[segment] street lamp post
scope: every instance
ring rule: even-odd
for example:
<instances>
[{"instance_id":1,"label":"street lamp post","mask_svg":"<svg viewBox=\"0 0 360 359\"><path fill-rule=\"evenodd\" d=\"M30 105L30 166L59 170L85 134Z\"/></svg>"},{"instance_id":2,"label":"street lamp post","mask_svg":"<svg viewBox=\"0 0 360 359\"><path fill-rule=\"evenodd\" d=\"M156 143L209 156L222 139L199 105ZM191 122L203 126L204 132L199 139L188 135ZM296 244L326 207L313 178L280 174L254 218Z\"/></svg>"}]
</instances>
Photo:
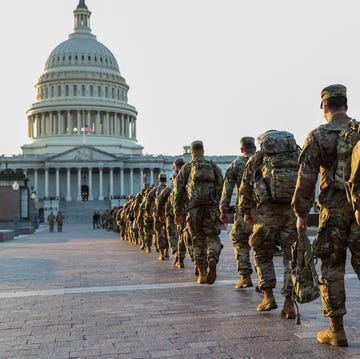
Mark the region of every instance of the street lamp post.
<instances>
[{"instance_id":1,"label":"street lamp post","mask_svg":"<svg viewBox=\"0 0 360 359\"><path fill-rule=\"evenodd\" d=\"M17 199L17 194L20 186L19 186L18 182L15 181L12 185L12 188L14 192L14 227L13 225L14 237L15 237L19 235L18 230L18 211L17 204L18 206Z\"/></svg>"},{"instance_id":2,"label":"street lamp post","mask_svg":"<svg viewBox=\"0 0 360 359\"><path fill-rule=\"evenodd\" d=\"M31 200L31 205L32 227L34 231L38 228L37 223L36 211L35 202L36 198L37 198L35 193L33 192L30 197L32 201Z\"/></svg>"}]
</instances>

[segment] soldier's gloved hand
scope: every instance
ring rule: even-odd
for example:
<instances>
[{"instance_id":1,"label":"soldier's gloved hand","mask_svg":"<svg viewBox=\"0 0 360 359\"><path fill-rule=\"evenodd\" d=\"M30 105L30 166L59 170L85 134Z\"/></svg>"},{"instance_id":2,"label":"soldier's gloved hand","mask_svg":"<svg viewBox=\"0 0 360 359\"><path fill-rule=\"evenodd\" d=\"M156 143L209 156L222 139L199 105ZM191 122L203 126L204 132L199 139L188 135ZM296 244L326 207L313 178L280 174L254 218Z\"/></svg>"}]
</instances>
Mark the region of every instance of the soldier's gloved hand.
<instances>
[{"instance_id":1,"label":"soldier's gloved hand","mask_svg":"<svg viewBox=\"0 0 360 359\"><path fill-rule=\"evenodd\" d=\"M229 222L229 217L227 212L225 211L221 211L220 218L220 219L226 226Z\"/></svg>"},{"instance_id":2,"label":"soldier's gloved hand","mask_svg":"<svg viewBox=\"0 0 360 359\"><path fill-rule=\"evenodd\" d=\"M175 224L178 226L182 226L183 222L183 219L181 215L176 215L175 218Z\"/></svg>"},{"instance_id":3,"label":"soldier's gloved hand","mask_svg":"<svg viewBox=\"0 0 360 359\"><path fill-rule=\"evenodd\" d=\"M159 220L161 223L165 223L165 217L161 216L160 215Z\"/></svg>"},{"instance_id":4,"label":"soldier's gloved hand","mask_svg":"<svg viewBox=\"0 0 360 359\"><path fill-rule=\"evenodd\" d=\"M254 223L254 219L252 215L250 214L245 214L244 217L244 222L247 224L252 224Z\"/></svg>"},{"instance_id":5,"label":"soldier's gloved hand","mask_svg":"<svg viewBox=\"0 0 360 359\"><path fill-rule=\"evenodd\" d=\"M296 224L297 232L300 233L307 230L307 226L306 219L301 217L297 217L297 222Z\"/></svg>"},{"instance_id":6,"label":"soldier's gloved hand","mask_svg":"<svg viewBox=\"0 0 360 359\"><path fill-rule=\"evenodd\" d=\"M355 213L355 217L358 225L360 225L360 211L358 210L356 210Z\"/></svg>"}]
</instances>

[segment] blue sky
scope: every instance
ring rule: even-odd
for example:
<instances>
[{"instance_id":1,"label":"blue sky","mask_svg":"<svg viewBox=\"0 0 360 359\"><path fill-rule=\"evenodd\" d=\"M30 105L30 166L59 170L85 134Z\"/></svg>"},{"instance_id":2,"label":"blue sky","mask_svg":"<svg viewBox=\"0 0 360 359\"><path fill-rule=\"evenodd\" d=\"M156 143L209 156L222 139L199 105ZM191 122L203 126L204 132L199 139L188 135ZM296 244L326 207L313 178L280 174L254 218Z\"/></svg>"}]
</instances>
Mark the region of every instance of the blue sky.
<instances>
[{"instance_id":1,"label":"blue sky","mask_svg":"<svg viewBox=\"0 0 360 359\"><path fill-rule=\"evenodd\" d=\"M349 115L357 118L360 111L359 50L358 40L360 31L358 0L348 0L341 2L330 0L303 1L279 0L267 1L219 0L85 0L91 13L91 27L98 40L108 47L118 60L120 71L130 86L129 102L138 109L137 132L138 142L144 146L144 153L180 155L183 147L196 138L204 141L206 154L218 155L237 154L239 150L239 138L243 136L256 136L269 129L279 129L292 131L301 146L307 133L324 121L319 106L321 88L333 83L342 83L348 87ZM34 0L18 2L8 1L2 5L0 28L2 48L1 65L2 130L0 134L0 154L21 153L20 145L28 143L26 111L35 100L35 85L43 71L46 60L53 49L73 31L73 12L79 0L56 1Z\"/></svg>"}]
</instances>

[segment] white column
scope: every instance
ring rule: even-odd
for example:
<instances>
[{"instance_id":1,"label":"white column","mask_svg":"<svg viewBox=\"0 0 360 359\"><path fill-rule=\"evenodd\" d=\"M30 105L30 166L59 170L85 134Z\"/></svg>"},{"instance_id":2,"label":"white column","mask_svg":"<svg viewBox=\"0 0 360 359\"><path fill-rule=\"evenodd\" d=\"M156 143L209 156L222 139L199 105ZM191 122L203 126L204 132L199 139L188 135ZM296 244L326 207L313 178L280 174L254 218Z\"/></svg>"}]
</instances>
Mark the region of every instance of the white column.
<instances>
[{"instance_id":1,"label":"white column","mask_svg":"<svg viewBox=\"0 0 360 359\"><path fill-rule=\"evenodd\" d=\"M120 168L120 197L121 199L124 194L124 169L122 168Z\"/></svg>"},{"instance_id":2,"label":"white column","mask_svg":"<svg viewBox=\"0 0 360 359\"><path fill-rule=\"evenodd\" d=\"M67 188L66 201L71 201L71 194L70 177L70 170L68 167L67 172Z\"/></svg>"},{"instance_id":3,"label":"white column","mask_svg":"<svg viewBox=\"0 0 360 359\"><path fill-rule=\"evenodd\" d=\"M115 130L115 136L119 136L119 121L118 114L116 113L114 113Z\"/></svg>"},{"instance_id":4,"label":"white column","mask_svg":"<svg viewBox=\"0 0 360 359\"><path fill-rule=\"evenodd\" d=\"M81 135L81 129L82 125L81 122L80 111L77 111L77 134L80 135Z\"/></svg>"},{"instance_id":5,"label":"white column","mask_svg":"<svg viewBox=\"0 0 360 359\"><path fill-rule=\"evenodd\" d=\"M150 184L149 182L150 185L154 184L154 169L150 169Z\"/></svg>"},{"instance_id":6,"label":"white column","mask_svg":"<svg viewBox=\"0 0 360 359\"><path fill-rule=\"evenodd\" d=\"M98 110L96 113L95 131L95 132L98 136L100 132L100 113Z\"/></svg>"},{"instance_id":7,"label":"white column","mask_svg":"<svg viewBox=\"0 0 360 359\"><path fill-rule=\"evenodd\" d=\"M106 112L106 119L105 124L106 122L106 128L105 135L113 135L112 132L112 128L109 115L109 112Z\"/></svg>"},{"instance_id":8,"label":"white column","mask_svg":"<svg viewBox=\"0 0 360 359\"><path fill-rule=\"evenodd\" d=\"M56 168L56 199L60 199L60 182L59 178L60 180L59 173L59 168Z\"/></svg>"},{"instance_id":9,"label":"white column","mask_svg":"<svg viewBox=\"0 0 360 359\"><path fill-rule=\"evenodd\" d=\"M114 190L113 175L113 168L110 168L110 192L109 196L110 194L110 199L112 199L114 195Z\"/></svg>"},{"instance_id":10,"label":"white column","mask_svg":"<svg viewBox=\"0 0 360 359\"><path fill-rule=\"evenodd\" d=\"M103 193L103 168L99 168L99 200L104 200Z\"/></svg>"},{"instance_id":11,"label":"white column","mask_svg":"<svg viewBox=\"0 0 360 359\"><path fill-rule=\"evenodd\" d=\"M92 128L91 119L90 113L91 115L90 111L87 111L87 120L86 122L87 126Z\"/></svg>"},{"instance_id":12,"label":"white column","mask_svg":"<svg viewBox=\"0 0 360 359\"><path fill-rule=\"evenodd\" d=\"M49 112L49 135L52 136L53 136L53 121L52 112Z\"/></svg>"},{"instance_id":13,"label":"white column","mask_svg":"<svg viewBox=\"0 0 360 359\"><path fill-rule=\"evenodd\" d=\"M124 138L125 136L125 115L123 114L121 114L121 134Z\"/></svg>"},{"instance_id":14,"label":"white column","mask_svg":"<svg viewBox=\"0 0 360 359\"><path fill-rule=\"evenodd\" d=\"M133 195L133 170L131 167L130 172L130 193L128 194Z\"/></svg>"},{"instance_id":15,"label":"white column","mask_svg":"<svg viewBox=\"0 0 360 359\"><path fill-rule=\"evenodd\" d=\"M58 135L62 135L63 134L62 130L61 119L61 113L59 110L57 113L57 133Z\"/></svg>"},{"instance_id":16,"label":"white column","mask_svg":"<svg viewBox=\"0 0 360 359\"><path fill-rule=\"evenodd\" d=\"M135 140L137 135L136 132L136 119L134 116L133 121L133 137Z\"/></svg>"},{"instance_id":17,"label":"white column","mask_svg":"<svg viewBox=\"0 0 360 359\"><path fill-rule=\"evenodd\" d=\"M67 124L68 130L67 128L67 133L69 136L72 132L72 120L70 111L67 111Z\"/></svg>"},{"instance_id":18,"label":"white column","mask_svg":"<svg viewBox=\"0 0 360 359\"><path fill-rule=\"evenodd\" d=\"M38 184L38 170L36 169L34 169L34 187L37 192L38 193L39 193Z\"/></svg>"},{"instance_id":19,"label":"white column","mask_svg":"<svg viewBox=\"0 0 360 359\"><path fill-rule=\"evenodd\" d=\"M41 135L44 136L46 135L45 122L45 117L43 112L41 115Z\"/></svg>"},{"instance_id":20,"label":"white column","mask_svg":"<svg viewBox=\"0 0 360 359\"><path fill-rule=\"evenodd\" d=\"M140 191L144 182L144 172L142 168L140 168L140 188L141 186Z\"/></svg>"},{"instance_id":21,"label":"white column","mask_svg":"<svg viewBox=\"0 0 360 359\"><path fill-rule=\"evenodd\" d=\"M88 200L92 201L93 199L93 195L92 180L92 168L89 168L88 172L89 174L89 196Z\"/></svg>"},{"instance_id":22,"label":"white column","mask_svg":"<svg viewBox=\"0 0 360 359\"><path fill-rule=\"evenodd\" d=\"M78 193L77 197L77 201L81 201L82 197L81 196L81 168L77 168L77 180L78 178L77 185Z\"/></svg>"},{"instance_id":23,"label":"white column","mask_svg":"<svg viewBox=\"0 0 360 359\"><path fill-rule=\"evenodd\" d=\"M49 172L48 174L49 169L47 168L46 168L44 173L45 177L44 179L45 191L44 195L45 199L48 199L49 197L49 182L48 184L49 178Z\"/></svg>"}]
</instances>

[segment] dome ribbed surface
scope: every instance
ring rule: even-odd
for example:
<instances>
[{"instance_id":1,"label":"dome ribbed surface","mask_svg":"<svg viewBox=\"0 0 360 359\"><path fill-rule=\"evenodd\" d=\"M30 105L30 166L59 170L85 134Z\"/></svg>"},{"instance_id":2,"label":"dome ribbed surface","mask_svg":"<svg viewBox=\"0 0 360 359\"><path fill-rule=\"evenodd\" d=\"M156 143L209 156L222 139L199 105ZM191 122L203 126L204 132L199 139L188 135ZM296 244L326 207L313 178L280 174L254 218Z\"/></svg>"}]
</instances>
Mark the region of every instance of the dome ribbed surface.
<instances>
[{"instance_id":1,"label":"dome ribbed surface","mask_svg":"<svg viewBox=\"0 0 360 359\"><path fill-rule=\"evenodd\" d=\"M119 72L118 62L110 50L103 44L96 40L95 36L90 36L88 35L82 36L78 34L61 43L52 51L47 60L45 67L46 70L57 67L82 65L89 66L103 67L103 68L115 70Z\"/></svg>"}]
</instances>

